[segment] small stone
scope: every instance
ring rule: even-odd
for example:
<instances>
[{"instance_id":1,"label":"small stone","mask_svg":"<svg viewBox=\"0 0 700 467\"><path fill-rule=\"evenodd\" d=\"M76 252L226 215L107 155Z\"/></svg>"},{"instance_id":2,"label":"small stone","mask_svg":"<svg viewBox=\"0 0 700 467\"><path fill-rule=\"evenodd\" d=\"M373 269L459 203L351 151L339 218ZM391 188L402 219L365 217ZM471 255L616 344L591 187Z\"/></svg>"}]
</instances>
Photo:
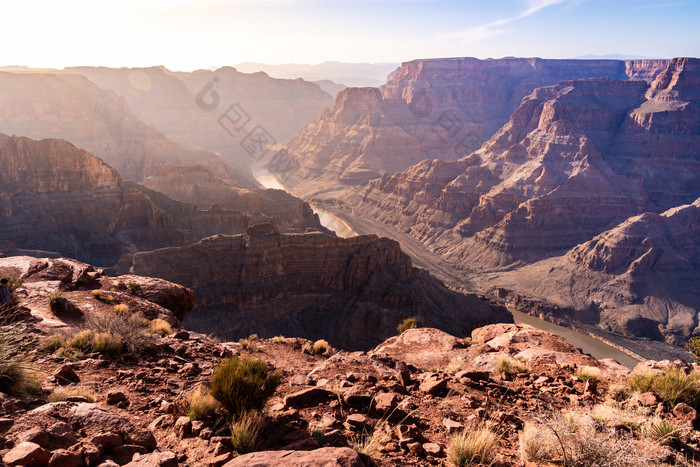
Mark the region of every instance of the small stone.
<instances>
[{"instance_id":1,"label":"small stone","mask_svg":"<svg viewBox=\"0 0 700 467\"><path fill-rule=\"evenodd\" d=\"M138 429L128 434L129 442L132 444L141 446L145 448L150 451L156 448L158 443L155 437L151 431L142 429Z\"/></svg>"},{"instance_id":2,"label":"small stone","mask_svg":"<svg viewBox=\"0 0 700 467\"><path fill-rule=\"evenodd\" d=\"M179 417L175 423L175 430L180 438L189 438L192 434L192 424L191 420L187 417Z\"/></svg>"},{"instance_id":3,"label":"small stone","mask_svg":"<svg viewBox=\"0 0 700 467\"><path fill-rule=\"evenodd\" d=\"M56 379L58 383L63 385L78 382L81 380L71 365L62 365L59 369L55 371L53 375Z\"/></svg>"},{"instance_id":4,"label":"small stone","mask_svg":"<svg viewBox=\"0 0 700 467\"><path fill-rule=\"evenodd\" d=\"M115 447L123 444L122 438L119 434L111 432L103 432L105 433L100 433L94 436L90 439L90 443L100 447L105 451L107 451Z\"/></svg>"},{"instance_id":5,"label":"small stone","mask_svg":"<svg viewBox=\"0 0 700 467\"><path fill-rule=\"evenodd\" d=\"M173 335L174 338L180 340L189 340L190 336L190 333L186 331L179 331Z\"/></svg>"},{"instance_id":6,"label":"small stone","mask_svg":"<svg viewBox=\"0 0 700 467\"><path fill-rule=\"evenodd\" d=\"M673 410L673 414L678 418L686 423L691 426L697 418L697 412L694 408L683 402L679 402Z\"/></svg>"},{"instance_id":7,"label":"small stone","mask_svg":"<svg viewBox=\"0 0 700 467\"><path fill-rule=\"evenodd\" d=\"M447 379L439 379L429 378L419 385L420 391L433 395L437 395L443 392L447 389Z\"/></svg>"},{"instance_id":8,"label":"small stone","mask_svg":"<svg viewBox=\"0 0 700 467\"><path fill-rule=\"evenodd\" d=\"M381 415L392 410L395 408L398 402L398 396L393 393L381 393L376 395L374 399L375 404L375 408Z\"/></svg>"},{"instance_id":9,"label":"small stone","mask_svg":"<svg viewBox=\"0 0 700 467\"><path fill-rule=\"evenodd\" d=\"M7 453L3 456L3 460L6 465L13 466L42 467L48 464L50 457L50 453L39 445L31 442L21 442Z\"/></svg>"},{"instance_id":10,"label":"small stone","mask_svg":"<svg viewBox=\"0 0 700 467\"><path fill-rule=\"evenodd\" d=\"M215 457L209 460L206 465L209 467L220 467L222 466L231 460L233 456L230 452L229 452L222 454Z\"/></svg>"},{"instance_id":11,"label":"small stone","mask_svg":"<svg viewBox=\"0 0 700 467\"><path fill-rule=\"evenodd\" d=\"M73 452L63 449L58 449L52 453L51 457L48 463L49 467L82 467L83 463L82 457L77 453Z\"/></svg>"},{"instance_id":12,"label":"small stone","mask_svg":"<svg viewBox=\"0 0 700 467\"><path fill-rule=\"evenodd\" d=\"M28 442L37 444L42 447L47 448L50 441L50 435L46 431L40 428L36 427L22 433L17 437L17 441L21 443L24 442Z\"/></svg>"},{"instance_id":13,"label":"small stone","mask_svg":"<svg viewBox=\"0 0 700 467\"><path fill-rule=\"evenodd\" d=\"M406 446L407 449L414 454L419 456L423 454L423 448L420 442L413 442L411 443L407 443Z\"/></svg>"},{"instance_id":14,"label":"small stone","mask_svg":"<svg viewBox=\"0 0 700 467\"><path fill-rule=\"evenodd\" d=\"M114 405L120 402L128 400L127 399L127 397L123 392L119 391L111 391L107 393L107 404Z\"/></svg>"},{"instance_id":15,"label":"small stone","mask_svg":"<svg viewBox=\"0 0 700 467\"><path fill-rule=\"evenodd\" d=\"M349 415L346 419L346 425L351 429L361 429L366 425L367 421L366 417L363 415L358 413Z\"/></svg>"},{"instance_id":16,"label":"small stone","mask_svg":"<svg viewBox=\"0 0 700 467\"><path fill-rule=\"evenodd\" d=\"M101 452L100 448L96 445L91 443L81 442L70 447L69 450L71 452L75 452L79 454L83 460L85 464L90 465L95 465L98 463L101 456Z\"/></svg>"},{"instance_id":17,"label":"small stone","mask_svg":"<svg viewBox=\"0 0 700 467\"><path fill-rule=\"evenodd\" d=\"M146 448L137 445L128 444L124 445L118 446L110 450L110 454L113 458L118 464L123 465L128 463L132 461L135 454L146 454L147 452Z\"/></svg>"},{"instance_id":18,"label":"small stone","mask_svg":"<svg viewBox=\"0 0 700 467\"><path fill-rule=\"evenodd\" d=\"M449 433L453 433L460 430L464 428L464 425L456 421L452 420L448 418L444 418L442 423L447 429Z\"/></svg>"},{"instance_id":19,"label":"small stone","mask_svg":"<svg viewBox=\"0 0 700 467\"><path fill-rule=\"evenodd\" d=\"M440 445L436 443L424 443L422 446L423 450L428 454L434 456L441 456L442 452L442 449Z\"/></svg>"}]
</instances>

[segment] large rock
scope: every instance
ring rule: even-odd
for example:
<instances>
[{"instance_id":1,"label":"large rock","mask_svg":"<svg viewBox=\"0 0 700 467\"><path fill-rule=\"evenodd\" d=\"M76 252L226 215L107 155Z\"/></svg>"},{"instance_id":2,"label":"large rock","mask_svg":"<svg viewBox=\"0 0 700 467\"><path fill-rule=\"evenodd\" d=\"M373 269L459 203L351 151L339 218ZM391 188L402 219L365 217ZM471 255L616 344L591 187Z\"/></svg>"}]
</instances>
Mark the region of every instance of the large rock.
<instances>
[{"instance_id":1,"label":"large rock","mask_svg":"<svg viewBox=\"0 0 700 467\"><path fill-rule=\"evenodd\" d=\"M366 465L357 452L349 448L337 448L328 447L309 451L267 451L250 453L238 457L224 465L224 467L275 467L281 465L288 467L365 467Z\"/></svg>"},{"instance_id":2,"label":"large rock","mask_svg":"<svg viewBox=\"0 0 700 467\"><path fill-rule=\"evenodd\" d=\"M167 279L193 288L197 297L197 306L184 323L187 327L231 339L245 337L253 333L271 337L280 334L301 336L311 339L326 339L334 345L349 349L368 349L395 333L397 325L406 317L415 316L421 324L436 327L457 335L465 335L478 326L513 319L506 311L474 296L454 292L422 270L413 267L410 259L395 241L370 235L344 239L320 233L296 234L279 234L271 224L250 228L245 235L232 236L218 235L188 246L135 254L119 265L125 271Z\"/></svg>"}]
</instances>

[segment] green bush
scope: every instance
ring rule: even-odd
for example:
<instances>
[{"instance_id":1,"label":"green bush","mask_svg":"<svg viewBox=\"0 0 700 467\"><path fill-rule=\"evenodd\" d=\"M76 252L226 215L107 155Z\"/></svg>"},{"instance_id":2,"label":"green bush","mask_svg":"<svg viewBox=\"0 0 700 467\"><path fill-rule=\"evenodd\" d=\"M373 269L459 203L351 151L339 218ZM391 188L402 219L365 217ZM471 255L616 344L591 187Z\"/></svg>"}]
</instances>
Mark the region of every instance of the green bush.
<instances>
[{"instance_id":1,"label":"green bush","mask_svg":"<svg viewBox=\"0 0 700 467\"><path fill-rule=\"evenodd\" d=\"M696 408L700 408L700 390L699 377L698 373L694 372L687 374L680 368L669 368L662 373L655 376L653 384L653 390L666 402L673 408L678 402L684 402Z\"/></svg>"},{"instance_id":2,"label":"green bush","mask_svg":"<svg viewBox=\"0 0 700 467\"><path fill-rule=\"evenodd\" d=\"M646 392L650 392L652 390L653 382L655 377L655 373L641 373L633 375L628 378L628 385L631 390L642 393Z\"/></svg>"},{"instance_id":3,"label":"green bush","mask_svg":"<svg viewBox=\"0 0 700 467\"><path fill-rule=\"evenodd\" d=\"M397 327L397 331L398 330L400 334L409 329L416 328L417 326L417 319L413 317L412 317L404 319Z\"/></svg>"},{"instance_id":4,"label":"green bush","mask_svg":"<svg viewBox=\"0 0 700 467\"><path fill-rule=\"evenodd\" d=\"M211 393L234 418L238 418L245 413L254 410L262 410L266 402L273 394L281 381L281 374L277 371L270 370L265 362L257 359L235 356L225 360L215 369L211 382Z\"/></svg>"}]
</instances>

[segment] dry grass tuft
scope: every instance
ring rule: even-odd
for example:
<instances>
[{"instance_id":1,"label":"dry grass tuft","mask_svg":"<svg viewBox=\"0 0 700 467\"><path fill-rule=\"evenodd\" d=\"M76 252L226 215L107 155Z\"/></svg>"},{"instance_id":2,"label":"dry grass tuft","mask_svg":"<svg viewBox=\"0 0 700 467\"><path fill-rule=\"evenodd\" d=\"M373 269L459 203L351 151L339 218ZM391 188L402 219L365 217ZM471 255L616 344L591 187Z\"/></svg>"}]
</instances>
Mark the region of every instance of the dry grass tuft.
<instances>
[{"instance_id":1,"label":"dry grass tuft","mask_svg":"<svg viewBox=\"0 0 700 467\"><path fill-rule=\"evenodd\" d=\"M249 411L242 415L231 424L231 443L235 451L242 454L254 451L259 443L263 431L265 427L265 418L259 411Z\"/></svg>"},{"instance_id":2,"label":"dry grass tuft","mask_svg":"<svg viewBox=\"0 0 700 467\"><path fill-rule=\"evenodd\" d=\"M458 467L476 464L491 464L496 454L498 443L498 434L490 427L485 425L472 429L465 429L451 437L448 443L447 450L447 459L449 464Z\"/></svg>"}]
</instances>

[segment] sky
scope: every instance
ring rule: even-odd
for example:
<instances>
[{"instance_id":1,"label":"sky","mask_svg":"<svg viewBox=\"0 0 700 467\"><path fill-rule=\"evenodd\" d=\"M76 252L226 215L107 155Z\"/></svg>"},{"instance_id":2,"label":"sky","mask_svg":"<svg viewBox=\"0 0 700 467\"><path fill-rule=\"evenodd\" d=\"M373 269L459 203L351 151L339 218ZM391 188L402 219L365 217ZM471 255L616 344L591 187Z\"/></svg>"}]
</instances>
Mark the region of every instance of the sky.
<instances>
[{"instance_id":1,"label":"sky","mask_svg":"<svg viewBox=\"0 0 700 467\"><path fill-rule=\"evenodd\" d=\"M552 58L570 58L585 55L619 54L651 57L700 56L700 0L480 0L79 0L4 0L0 5L3 26L0 30L0 65L60 68L79 65L129 67L161 65L183 71L227 65L248 61L272 64L295 63L313 64L333 60L345 62L401 62L419 58L470 56L480 58L514 56Z\"/></svg>"}]
</instances>

